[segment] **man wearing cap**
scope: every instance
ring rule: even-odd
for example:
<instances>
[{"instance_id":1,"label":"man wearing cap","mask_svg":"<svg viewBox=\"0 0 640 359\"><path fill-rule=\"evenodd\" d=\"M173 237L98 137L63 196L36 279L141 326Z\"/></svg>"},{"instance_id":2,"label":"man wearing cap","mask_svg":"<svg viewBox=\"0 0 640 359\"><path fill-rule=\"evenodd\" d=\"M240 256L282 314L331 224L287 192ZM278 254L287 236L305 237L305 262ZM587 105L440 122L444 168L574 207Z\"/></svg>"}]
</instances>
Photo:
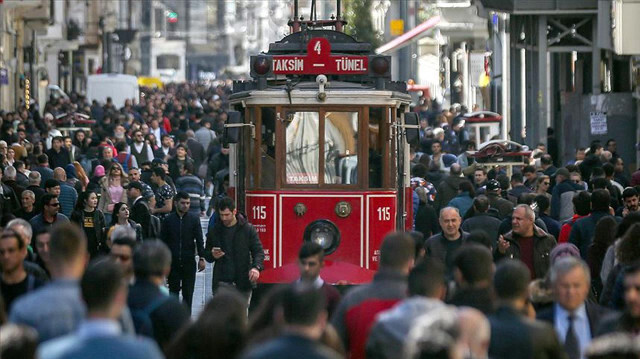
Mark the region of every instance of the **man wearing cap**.
<instances>
[{"instance_id":1,"label":"man wearing cap","mask_svg":"<svg viewBox=\"0 0 640 359\"><path fill-rule=\"evenodd\" d=\"M512 202L501 197L501 189L500 184L497 180L493 179L487 182L486 187L486 195L489 200L489 207L497 210L501 219L507 216L512 212L513 206Z\"/></svg>"},{"instance_id":2,"label":"man wearing cap","mask_svg":"<svg viewBox=\"0 0 640 359\"><path fill-rule=\"evenodd\" d=\"M142 235L144 239L149 238L149 229L151 218L150 210L148 205L142 196L143 190L143 185L139 182L131 182L126 186L127 192L127 196L131 205L130 219L142 226Z\"/></svg>"},{"instance_id":3,"label":"man wearing cap","mask_svg":"<svg viewBox=\"0 0 640 359\"><path fill-rule=\"evenodd\" d=\"M573 194L577 191L583 190L583 188L570 180L570 173L564 166L555 172L554 174L556 185L553 189L552 193L551 208L551 217L557 220L563 220L571 218L573 206L572 202ZM571 210L564 210L569 208Z\"/></svg>"}]
</instances>

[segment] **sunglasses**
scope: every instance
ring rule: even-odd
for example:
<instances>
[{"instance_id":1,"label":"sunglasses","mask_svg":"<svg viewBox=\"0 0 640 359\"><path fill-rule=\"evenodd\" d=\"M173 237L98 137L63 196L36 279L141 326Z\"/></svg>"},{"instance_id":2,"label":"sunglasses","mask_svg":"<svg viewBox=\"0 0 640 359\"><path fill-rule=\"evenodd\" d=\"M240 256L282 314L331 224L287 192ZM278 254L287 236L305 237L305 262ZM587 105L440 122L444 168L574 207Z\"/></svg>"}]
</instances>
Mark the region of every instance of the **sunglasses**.
<instances>
[{"instance_id":1,"label":"sunglasses","mask_svg":"<svg viewBox=\"0 0 640 359\"><path fill-rule=\"evenodd\" d=\"M60 205L59 201L58 203L52 203L48 204L48 206L55 207L59 207Z\"/></svg>"}]
</instances>

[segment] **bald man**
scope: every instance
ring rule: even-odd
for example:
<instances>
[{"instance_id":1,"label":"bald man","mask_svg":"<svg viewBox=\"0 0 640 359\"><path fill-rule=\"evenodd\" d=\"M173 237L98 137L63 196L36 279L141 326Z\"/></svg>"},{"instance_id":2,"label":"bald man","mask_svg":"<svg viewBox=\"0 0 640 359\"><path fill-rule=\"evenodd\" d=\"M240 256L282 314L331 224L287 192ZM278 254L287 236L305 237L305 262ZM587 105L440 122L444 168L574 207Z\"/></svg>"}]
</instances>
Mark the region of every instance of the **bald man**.
<instances>
[{"instance_id":1,"label":"bald man","mask_svg":"<svg viewBox=\"0 0 640 359\"><path fill-rule=\"evenodd\" d=\"M476 309L467 307L461 307L458 311L458 316L457 314L460 332L460 337L459 341L474 358L488 358L488 351L490 343L491 333L490 323L486 316L483 313Z\"/></svg>"},{"instance_id":2,"label":"bald man","mask_svg":"<svg viewBox=\"0 0 640 359\"><path fill-rule=\"evenodd\" d=\"M461 221L461 217L457 208L451 207L445 207L440 211L439 222L442 232L432 236L425 241L425 252L427 257L436 259L445 264L447 276L450 279L453 268L453 254L467 239L470 234L460 229Z\"/></svg>"},{"instance_id":3,"label":"bald man","mask_svg":"<svg viewBox=\"0 0 640 359\"><path fill-rule=\"evenodd\" d=\"M64 214L65 216L70 217L73 210L75 206L78 196L77 191L72 187L66 183L67 177L65 170L60 167L54 168L54 178L59 182L60 186L60 190L59 201L61 206L60 213Z\"/></svg>"}]
</instances>

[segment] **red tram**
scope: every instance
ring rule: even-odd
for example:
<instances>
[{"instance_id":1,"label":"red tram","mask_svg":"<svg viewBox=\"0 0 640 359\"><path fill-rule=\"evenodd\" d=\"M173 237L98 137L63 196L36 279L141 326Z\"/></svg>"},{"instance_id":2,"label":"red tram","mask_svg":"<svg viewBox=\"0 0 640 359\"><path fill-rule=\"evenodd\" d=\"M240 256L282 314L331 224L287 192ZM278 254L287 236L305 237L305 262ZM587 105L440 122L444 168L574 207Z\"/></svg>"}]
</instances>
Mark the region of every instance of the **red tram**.
<instances>
[{"instance_id":1,"label":"red tram","mask_svg":"<svg viewBox=\"0 0 640 359\"><path fill-rule=\"evenodd\" d=\"M265 251L264 269L260 278L261 283L290 282L298 278L297 253L303 241L314 241L325 247L326 263L321 275L327 283L356 284L370 281L378 266L380 244L387 232L411 227L411 194L409 176L409 143L418 140L418 121L415 114L408 112L411 99L407 92L405 83L390 81L391 60L388 56L375 55L370 44L361 42L340 31L345 22L338 18L328 21L298 21L296 13L296 20L290 22L292 33L276 43L270 44L268 52L251 57L251 80L234 83L230 102L233 109L225 126L230 143L230 186L240 209L244 209L249 221L257 229Z\"/></svg>"}]
</instances>

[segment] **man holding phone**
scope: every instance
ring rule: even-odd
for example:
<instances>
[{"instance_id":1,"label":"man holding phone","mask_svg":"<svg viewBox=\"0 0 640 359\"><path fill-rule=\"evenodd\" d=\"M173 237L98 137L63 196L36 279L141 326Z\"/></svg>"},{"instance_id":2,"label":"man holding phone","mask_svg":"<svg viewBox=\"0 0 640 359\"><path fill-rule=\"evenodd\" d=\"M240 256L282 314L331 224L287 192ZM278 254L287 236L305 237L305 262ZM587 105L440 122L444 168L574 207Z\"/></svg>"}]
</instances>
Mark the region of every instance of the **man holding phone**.
<instances>
[{"instance_id":1,"label":"man holding phone","mask_svg":"<svg viewBox=\"0 0 640 359\"><path fill-rule=\"evenodd\" d=\"M234 287L242 293L250 303L252 291L260 276L260 272L263 268L264 251L256 231L252 225L248 223L244 217L237 214L235 204L231 198L225 197L218 202L217 209L218 218L212 229L208 232L205 251L205 258L210 262L215 262L212 285L214 294L219 286L229 286Z\"/></svg>"}]
</instances>

